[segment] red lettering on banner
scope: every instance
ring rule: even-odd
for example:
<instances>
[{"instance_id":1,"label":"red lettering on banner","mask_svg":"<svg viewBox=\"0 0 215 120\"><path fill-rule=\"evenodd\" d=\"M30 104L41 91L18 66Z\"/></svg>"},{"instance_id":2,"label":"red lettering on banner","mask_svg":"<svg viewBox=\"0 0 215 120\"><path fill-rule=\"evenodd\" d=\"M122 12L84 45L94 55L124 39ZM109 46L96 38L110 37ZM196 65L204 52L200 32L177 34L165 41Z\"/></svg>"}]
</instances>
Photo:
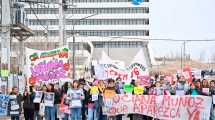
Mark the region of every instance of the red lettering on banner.
<instances>
[{"instance_id":1,"label":"red lettering on banner","mask_svg":"<svg viewBox=\"0 0 215 120\"><path fill-rule=\"evenodd\" d=\"M117 74L117 72L111 69L109 72L110 75L112 76L116 76Z\"/></svg>"},{"instance_id":2,"label":"red lettering on banner","mask_svg":"<svg viewBox=\"0 0 215 120\"><path fill-rule=\"evenodd\" d=\"M154 117L155 111L155 105L154 107L155 104L151 105L148 105L148 109L147 113L149 113L153 115Z\"/></svg>"},{"instance_id":3,"label":"red lettering on banner","mask_svg":"<svg viewBox=\"0 0 215 120\"><path fill-rule=\"evenodd\" d=\"M165 108L164 109L164 117L169 118L169 108L167 107Z\"/></svg>"},{"instance_id":4,"label":"red lettering on banner","mask_svg":"<svg viewBox=\"0 0 215 120\"><path fill-rule=\"evenodd\" d=\"M200 108L204 109L203 103L204 99L200 97L196 97L196 105L194 105L198 108Z\"/></svg>"},{"instance_id":5,"label":"red lettering on banner","mask_svg":"<svg viewBox=\"0 0 215 120\"><path fill-rule=\"evenodd\" d=\"M156 96L152 95L151 94L150 104L153 105L151 104L155 105L156 103Z\"/></svg>"},{"instance_id":6,"label":"red lettering on banner","mask_svg":"<svg viewBox=\"0 0 215 120\"><path fill-rule=\"evenodd\" d=\"M150 95L144 95L142 100L144 104L149 104L151 97Z\"/></svg>"},{"instance_id":7,"label":"red lettering on banner","mask_svg":"<svg viewBox=\"0 0 215 120\"><path fill-rule=\"evenodd\" d=\"M117 95L113 97L113 102L116 104L120 102L120 96Z\"/></svg>"},{"instance_id":8,"label":"red lettering on banner","mask_svg":"<svg viewBox=\"0 0 215 120\"><path fill-rule=\"evenodd\" d=\"M192 112L189 107L188 109L187 107L188 117L189 115L188 120L200 120L200 111L196 109L195 108Z\"/></svg>"},{"instance_id":9,"label":"red lettering on banner","mask_svg":"<svg viewBox=\"0 0 215 120\"><path fill-rule=\"evenodd\" d=\"M142 104L141 107L141 112L144 113L147 109L147 105L146 104Z\"/></svg>"},{"instance_id":10,"label":"red lettering on banner","mask_svg":"<svg viewBox=\"0 0 215 120\"><path fill-rule=\"evenodd\" d=\"M164 110L164 108L163 107L159 107L158 109L157 107L157 114L158 116L162 116L164 114L162 114Z\"/></svg>"},{"instance_id":11,"label":"red lettering on banner","mask_svg":"<svg viewBox=\"0 0 215 120\"><path fill-rule=\"evenodd\" d=\"M164 103L168 103L168 106L170 106L171 98L171 96L168 96L164 95L163 98L162 104L165 105L167 105Z\"/></svg>"},{"instance_id":12,"label":"red lettering on banner","mask_svg":"<svg viewBox=\"0 0 215 120\"><path fill-rule=\"evenodd\" d=\"M189 107L194 107L195 105L195 99L192 97L191 97L187 100L189 101L188 104Z\"/></svg>"},{"instance_id":13,"label":"red lettering on banner","mask_svg":"<svg viewBox=\"0 0 215 120\"><path fill-rule=\"evenodd\" d=\"M177 118L175 117L179 118L180 117L179 108L178 108L176 112L175 108L172 108L170 111L170 117L173 118Z\"/></svg>"},{"instance_id":14,"label":"red lettering on banner","mask_svg":"<svg viewBox=\"0 0 215 120\"><path fill-rule=\"evenodd\" d=\"M123 112L126 113L128 112L128 106L124 105L123 106Z\"/></svg>"},{"instance_id":15,"label":"red lettering on banner","mask_svg":"<svg viewBox=\"0 0 215 120\"><path fill-rule=\"evenodd\" d=\"M133 107L133 111L139 113L140 111L139 105L138 105L135 103Z\"/></svg>"},{"instance_id":16,"label":"red lettering on banner","mask_svg":"<svg viewBox=\"0 0 215 120\"><path fill-rule=\"evenodd\" d=\"M184 97L180 97L179 100L179 106L182 106L182 104L185 108L186 104L186 99Z\"/></svg>"},{"instance_id":17,"label":"red lettering on banner","mask_svg":"<svg viewBox=\"0 0 215 120\"><path fill-rule=\"evenodd\" d=\"M179 102L179 99L177 97L174 101L174 99L171 99L171 106L178 106Z\"/></svg>"},{"instance_id":18,"label":"red lettering on banner","mask_svg":"<svg viewBox=\"0 0 215 120\"><path fill-rule=\"evenodd\" d=\"M111 114L116 114L116 108L114 107L109 108L109 112L108 110L109 114L113 115Z\"/></svg>"}]
</instances>

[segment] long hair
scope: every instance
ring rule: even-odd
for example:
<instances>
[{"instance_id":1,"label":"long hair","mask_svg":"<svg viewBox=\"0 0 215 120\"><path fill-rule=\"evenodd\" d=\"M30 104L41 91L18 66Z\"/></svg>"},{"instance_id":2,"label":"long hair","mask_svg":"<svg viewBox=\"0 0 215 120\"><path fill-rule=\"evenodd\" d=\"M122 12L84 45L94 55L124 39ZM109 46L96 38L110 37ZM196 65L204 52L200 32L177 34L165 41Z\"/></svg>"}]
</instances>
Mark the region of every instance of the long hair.
<instances>
[{"instance_id":1,"label":"long hair","mask_svg":"<svg viewBox=\"0 0 215 120\"><path fill-rule=\"evenodd\" d=\"M204 87L208 88L209 86L208 81L205 79L203 79L201 83L201 87L203 88ZM204 80L205 81L207 82L206 86L203 85Z\"/></svg>"},{"instance_id":2,"label":"long hair","mask_svg":"<svg viewBox=\"0 0 215 120\"><path fill-rule=\"evenodd\" d=\"M72 84L72 88L74 88L74 83L75 83L79 84L77 86L78 89L80 84L78 80L74 80Z\"/></svg>"},{"instance_id":3,"label":"long hair","mask_svg":"<svg viewBox=\"0 0 215 120\"><path fill-rule=\"evenodd\" d=\"M52 92L54 92L54 84L51 83L47 84L51 86L51 90L48 89L47 91Z\"/></svg>"},{"instance_id":4,"label":"long hair","mask_svg":"<svg viewBox=\"0 0 215 120\"><path fill-rule=\"evenodd\" d=\"M62 89L61 93L63 94L67 93L69 87L67 86L69 86L69 82L65 82L63 86L62 85Z\"/></svg>"}]
</instances>

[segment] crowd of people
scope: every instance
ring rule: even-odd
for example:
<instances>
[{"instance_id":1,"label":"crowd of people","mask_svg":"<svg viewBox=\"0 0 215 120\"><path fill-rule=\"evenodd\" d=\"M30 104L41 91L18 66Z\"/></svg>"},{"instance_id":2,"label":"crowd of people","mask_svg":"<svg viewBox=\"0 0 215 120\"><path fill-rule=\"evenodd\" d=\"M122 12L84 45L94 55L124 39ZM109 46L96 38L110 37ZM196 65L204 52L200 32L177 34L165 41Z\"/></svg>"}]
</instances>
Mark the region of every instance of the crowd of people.
<instances>
[{"instance_id":1,"label":"crowd of people","mask_svg":"<svg viewBox=\"0 0 215 120\"><path fill-rule=\"evenodd\" d=\"M95 80L92 82L85 81L84 79L75 80L71 82L65 82L61 87L58 83L52 84L52 83L34 86L30 86L30 88L26 89L23 94L19 94L17 87L13 87L12 91L9 95L16 95L17 106L12 108L9 103L8 109L9 113L12 120L19 120L19 119L23 109L25 120L62 120L105 120L109 119L118 120L122 120L123 115L111 116L104 115L102 106L104 105L103 99L106 97L106 93L111 91L112 95L115 94L127 94L123 89L124 84L119 78L117 79L99 80ZM199 95L210 96L215 95L215 80L197 79L193 78L192 82L188 82L182 75L182 77L178 77L176 81L169 81L162 78L152 79L150 80L150 84L146 85L142 84L141 80L132 80L130 84L135 87L142 87L143 91L142 93L136 93L132 91L131 94L146 95ZM44 95L43 95L40 103L34 103L35 91L49 92L54 93L54 106L45 106L44 114L40 112L41 107L40 105L44 100ZM152 120L152 117L142 115L137 115L143 120ZM130 114L125 116L132 120L137 114ZM211 120L215 119L212 111L211 113ZM11 99L10 102L14 102ZM213 104L212 107L213 110Z\"/></svg>"}]
</instances>

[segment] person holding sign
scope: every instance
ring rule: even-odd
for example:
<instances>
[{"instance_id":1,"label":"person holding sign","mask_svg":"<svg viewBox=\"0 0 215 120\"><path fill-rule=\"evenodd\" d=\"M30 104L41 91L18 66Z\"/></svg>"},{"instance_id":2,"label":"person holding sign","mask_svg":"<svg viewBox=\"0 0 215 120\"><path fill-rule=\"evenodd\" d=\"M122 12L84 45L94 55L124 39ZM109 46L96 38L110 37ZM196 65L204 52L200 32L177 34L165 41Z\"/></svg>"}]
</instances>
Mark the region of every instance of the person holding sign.
<instances>
[{"instance_id":1,"label":"person holding sign","mask_svg":"<svg viewBox=\"0 0 215 120\"><path fill-rule=\"evenodd\" d=\"M211 119L215 119L214 111L215 109L214 110L215 106L215 81L213 80L211 80L210 83L210 90L212 97L213 102L211 110Z\"/></svg>"},{"instance_id":2,"label":"person holding sign","mask_svg":"<svg viewBox=\"0 0 215 120\"><path fill-rule=\"evenodd\" d=\"M205 79L203 79L202 82L202 89L201 87L202 91L202 95L209 96L210 95L210 91L208 83L209 82Z\"/></svg>"},{"instance_id":3,"label":"person holding sign","mask_svg":"<svg viewBox=\"0 0 215 120\"><path fill-rule=\"evenodd\" d=\"M79 87L79 81L75 80L74 80L72 84L72 88L68 90L67 95L68 99L70 100L69 105L71 111L72 117L71 115L72 120L80 120L82 119L81 115L82 101L85 97L84 96L83 90L80 88Z\"/></svg>"},{"instance_id":4,"label":"person holding sign","mask_svg":"<svg viewBox=\"0 0 215 120\"><path fill-rule=\"evenodd\" d=\"M200 94L196 87L195 83L191 83L191 86L189 91L187 91L187 94L194 95L200 95Z\"/></svg>"},{"instance_id":5,"label":"person holding sign","mask_svg":"<svg viewBox=\"0 0 215 120\"><path fill-rule=\"evenodd\" d=\"M54 85L50 83L50 84L47 85L47 91L44 95L45 112L45 120L56 120L55 113L56 115L56 110L54 106Z\"/></svg>"},{"instance_id":6,"label":"person holding sign","mask_svg":"<svg viewBox=\"0 0 215 120\"><path fill-rule=\"evenodd\" d=\"M93 83L93 85L88 92L88 93L86 97L87 97L87 102L88 100L87 104L88 108L88 120L98 120L99 116L99 104L98 102L99 90L97 86L98 86L98 82L96 79Z\"/></svg>"},{"instance_id":7,"label":"person holding sign","mask_svg":"<svg viewBox=\"0 0 215 120\"><path fill-rule=\"evenodd\" d=\"M139 79L134 82L133 94L136 95L143 95L144 93L144 87L140 85L140 80ZM135 120L136 118L141 119L147 119L147 116L136 114L130 114L129 117L130 115L130 120Z\"/></svg>"},{"instance_id":8,"label":"person holding sign","mask_svg":"<svg viewBox=\"0 0 215 120\"><path fill-rule=\"evenodd\" d=\"M61 92L62 97L61 98L60 109L59 107L61 114L61 116L62 120L69 120L69 117L70 113L68 103L69 101L67 99L67 93L69 86L69 82L65 82L62 87Z\"/></svg>"},{"instance_id":9,"label":"person holding sign","mask_svg":"<svg viewBox=\"0 0 215 120\"><path fill-rule=\"evenodd\" d=\"M20 120L20 115L22 110L21 105L22 98L21 94L18 93L18 89L17 87L13 87L12 90L12 92L10 94L10 98L8 106L8 110L11 117L11 120Z\"/></svg>"},{"instance_id":10,"label":"person holding sign","mask_svg":"<svg viewBox=\"0 0 215 120\"><path fill-rule=\"evenodd\" d=\"M24 114L25 120L34 120L34 109L35 111L34 107L34 103L33 100L34 102L35 93L33 91L33 86L30 86L29 88L29 92L27 88L24 92L23 99L24 100L23 104Z\"/></svg>"},{"instance_id":11,"label":"person holding sign","mask_svg":"<svg viewBox=\"0 0 215 120\"><path fill-rule=\"evenodd\" d=\"M140 85L140 80L136 80L135 83L134 89L133 93L136 95L142 95L144 92L144 87Z\"/></svg>"},{"instance_id":12,"label":"person holding sign","mask_svg":"<svg viewBox=\"0 0 215 120\"><path fill-rule=\"evenodd\" d=\"M104 96L104 99L109 100L110 100L114 97L117 95L115 94L118 94L116 89L115 82L113 79L109 79L108 82L108 86L105 88L103 96ZM118 115L116 116L112 116L108 118L110 118L120 120L122 120L122 115ZM112 103L111 101L109 102ZM105 104L107 105L106 102Z\"/></svg>"}]
</instances>

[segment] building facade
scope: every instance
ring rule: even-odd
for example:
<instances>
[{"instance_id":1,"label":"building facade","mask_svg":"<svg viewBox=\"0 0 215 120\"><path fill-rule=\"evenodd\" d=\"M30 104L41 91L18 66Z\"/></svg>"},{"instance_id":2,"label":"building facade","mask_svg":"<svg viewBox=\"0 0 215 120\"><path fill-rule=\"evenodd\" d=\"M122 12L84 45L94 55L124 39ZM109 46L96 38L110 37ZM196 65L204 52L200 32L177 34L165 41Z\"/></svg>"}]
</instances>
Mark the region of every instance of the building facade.
<instances>
[{"instance_id":1,"label":"building facade","mask_svg":"<svg viewBox=\"0 0 215 120\"><path fill-rule=\"evenodd\" d=\"M145 0L141 5L133 5L130 0L65 0L65 5L67 5L65 8L64 14L65 27L64 32L65 38L68 43L69 47L72 48L73 37L73 33L76 33L75 40L75 48L83 51L75 52L81 55L76 57L76 61L83 61L75 64L84 64L85 60L99 60L101 56L102 51L105 51L112 59L122 61L127 65L142 47L149 67L151 64L151 60L148 47L148 41L150 34L149 27L150 29L150 0ZM29 38L25 42L25 47L44 50L59 47L59 4L59 0L31 0L32 2L24 2L25 18L25 24L34 31L34 36ZM15 51L12 55L17 56L16 51L19 50L19 43L15 39L11 45L12 51ZM82 19L88 16L92 16L85 19Z\"/></svg>"}]
</instances>

